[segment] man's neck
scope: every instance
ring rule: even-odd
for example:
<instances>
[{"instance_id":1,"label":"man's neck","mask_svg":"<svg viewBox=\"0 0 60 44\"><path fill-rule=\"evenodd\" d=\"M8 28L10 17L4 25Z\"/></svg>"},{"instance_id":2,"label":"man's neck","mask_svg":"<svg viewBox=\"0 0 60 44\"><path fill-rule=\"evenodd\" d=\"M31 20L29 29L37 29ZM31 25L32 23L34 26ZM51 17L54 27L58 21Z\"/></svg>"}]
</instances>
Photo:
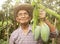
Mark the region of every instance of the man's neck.
<instances>
[{"instance_id":1,"label":"man's neck","mask_svg":"<svg viewBox=\"0 0 60 44\"><path fill-rule=\"evenodd\" d=\"M28 31L29 24L23 24L22 26L21 24L22 31L23 29L23 34L26 35L27 35Z\"/></svg>"},{"instance_id":2,"label":"man's neck","mask_svg":"<svg viewBox=\"0 0 60 44\"><path fill-rule=\"evenodd\" d=\"M20 25L23 30L27 30L29 26L28 22L27 24L22 24Z\"/></svg>"}]
</instances>

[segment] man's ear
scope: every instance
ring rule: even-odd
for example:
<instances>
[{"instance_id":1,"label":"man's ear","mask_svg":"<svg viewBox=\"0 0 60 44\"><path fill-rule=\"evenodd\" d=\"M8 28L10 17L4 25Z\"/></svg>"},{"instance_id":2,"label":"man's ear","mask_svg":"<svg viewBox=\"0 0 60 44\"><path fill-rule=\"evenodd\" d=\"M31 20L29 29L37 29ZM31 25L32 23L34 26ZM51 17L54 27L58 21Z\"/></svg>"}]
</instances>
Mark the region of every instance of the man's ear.
<instances>
[{"instance_id":1,"label":"man's ear","mask_svg":"<svg viewBox=\"0 0 60 44\"><path fill-rule=\"evenodd\" d=\"M16 21L19 22L18 16L17 18L16 16Z\"/></svg>"}]
</instances>

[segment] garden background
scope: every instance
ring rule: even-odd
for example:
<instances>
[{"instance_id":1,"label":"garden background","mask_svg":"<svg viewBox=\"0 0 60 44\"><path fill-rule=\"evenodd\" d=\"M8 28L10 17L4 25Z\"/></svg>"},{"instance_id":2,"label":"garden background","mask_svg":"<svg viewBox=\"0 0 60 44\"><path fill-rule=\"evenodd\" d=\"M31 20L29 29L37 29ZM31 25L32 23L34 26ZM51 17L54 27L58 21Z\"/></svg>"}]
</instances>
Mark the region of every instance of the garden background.
<instances>
[{"instance_id":1,"label":"garden background","mask_svg":"<svg viewBox=\"0 0 60 44\"><path fill-rule=\"evenodd\" d=\"M52 24L56 27L57 27L59 33L58 37L54 38L51 38L51 42L50 40L48 44L60 44L60 0L4 0L0 0L0 4L2 1L4 1L0 7L0 44L8 44L9 42L9 38L11 33L18 27L18 23L15 21L14 16L14 12L13 14L14 10L13 11L14 7L15 7L21 3L28 3L32 4L35 8L34 10L35 12L33 14L33 18L34 24L33 22L34 25L32 26L36 26L37 21L38 17L38 9L42 9L41 8L43 9L44 7L47 14L46 18L49 19Z\"/></svg>"}]
</instances>

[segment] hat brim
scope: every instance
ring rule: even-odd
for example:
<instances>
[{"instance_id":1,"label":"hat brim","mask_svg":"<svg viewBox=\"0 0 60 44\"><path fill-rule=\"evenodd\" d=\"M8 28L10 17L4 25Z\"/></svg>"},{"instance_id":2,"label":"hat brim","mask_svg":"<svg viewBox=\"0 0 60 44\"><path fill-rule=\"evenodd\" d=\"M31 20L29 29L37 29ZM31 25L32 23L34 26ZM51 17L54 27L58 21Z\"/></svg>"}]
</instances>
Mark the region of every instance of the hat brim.
<instances>
[{"instance_id":1,"label":"hat brim","mask_svg":"<svg viewBox=\"0 0 60 44\"><path fill-rule=\"evenodd\" d=\"M30 15L32 15L34 7L30 4L22 4L18 5L18 6L14 8L14 13L17 14L19 12L17 11L24 10L28 11Z\"/></svg>"}]
</instances>

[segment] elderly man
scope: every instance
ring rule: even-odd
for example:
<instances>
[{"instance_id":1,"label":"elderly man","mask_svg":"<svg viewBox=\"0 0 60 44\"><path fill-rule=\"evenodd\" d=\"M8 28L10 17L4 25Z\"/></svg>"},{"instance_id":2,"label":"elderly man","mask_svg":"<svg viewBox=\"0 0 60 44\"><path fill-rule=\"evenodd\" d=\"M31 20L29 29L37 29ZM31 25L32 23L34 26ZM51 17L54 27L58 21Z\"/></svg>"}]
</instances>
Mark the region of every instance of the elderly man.
<instances>
[{"instance_id":1,"label":"elderly man","mask_svg":"<svg viewBox=\"0 0 60 44\"><path fill-rule=\"evenodd\" d=\"M19 27L11 34L9 44L36 44L38 42L34 40L34 37L32 31L32 26L29 24L31 20L33 15L32 16L33 10L33 6L29 4L22 4L20 5L16 7L15 6L14 15L16 20L19 24Z\"/></svg>"}]
</instances>

